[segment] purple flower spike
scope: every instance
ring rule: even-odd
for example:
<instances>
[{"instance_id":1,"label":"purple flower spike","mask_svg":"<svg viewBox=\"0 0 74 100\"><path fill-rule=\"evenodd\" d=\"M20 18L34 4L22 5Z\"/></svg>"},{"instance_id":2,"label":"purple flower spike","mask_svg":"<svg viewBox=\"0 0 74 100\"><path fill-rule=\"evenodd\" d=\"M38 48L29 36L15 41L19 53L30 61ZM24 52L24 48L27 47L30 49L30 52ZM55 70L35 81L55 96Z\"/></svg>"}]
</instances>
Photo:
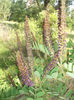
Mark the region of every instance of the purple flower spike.
<instances>
[{"instance_id":1,"label":"purple flower spike","mask_svg":"<svg viewBox=\"0 0 74 100\"><path fill-rule=\"evenodd\" d=\"M45 44L50 52L51 52L52 55L54 55L54 51L53 46L52 37L50 31L49 16L49 12L47 8L46 13L46 17L43 23L43 36Z\"/></svg>"},{"instance_id":2,"label":"purple flower spike","mask_svg":"<svg viewBox=\"0 0 74 100\"><path fill-rule=\"evenodd\" d=\"M26 64L25 57L24 56L22 47L20 39L16 31L17 42L18 48L18 49L23 61L24 61L25 65Z\"/></svg>"},{"instance_id":3,"label":"purple flower spike","mask_svg":"<svg viewBox=\"0 0 74 100\"><path fill-rule=\"evenodd\" d=\"M16 59L17 57L17 62L18 66L22 79L23 83L28 86L33 86L34 84L32 81L29 77L29 75L28 70L26 65L24 65L24 63L22 59L21 58L20 52L18 51L17 55Z\"/></svg>"},{"instance_id":4,"label":"purple flower spike","mask_svg":"<svg viewBox=\"0 0 74 100\"><path fill-rule=\"evenodd\" d=\"M28 17L26 17L25 26L25 40L27 52L28 58L29 70L29 74L32 75L33 75L34 69L34 62L32 50L31 39L31 33L29 27L28 21Z\"/></svg>"},{"instance_id":5,"label":"purple flower spike","mask_svg":"<svg viewBox=\"0 0 74 100\"><path fill-rule=\"evenodd\" d=\"M59 47L61 43L61 49L60 47L61 52L60 55L63 56L65 52L66 46L66 31L65 33L66 25L66 15L65 17L66 10L65 6L66 0L59 0L58 3L59 3L58 6L59 4L58 9L58 24L59 22L58 27L59 31L58 36L58 45Z\"/></svg>"},{"instance_id":6,"label":"purple flower spike","mask_svg":"<svg viewBox=\"0 0 74 100\"><path fill-rule=\"evenodd\" d=\"M51 70L55 67L58 61L58 58L61 57L62 52L64 52L64 50L63 50L65 46L66 42L65 41L66 36L65 31L66 24L65 17L65 4L66 0L59 0L59 5L58 3L59 7L58 11L59 9L58 14L58 31L59 29L58 36L58 48L57 52L54 56L52 60L45 69L43 75L43 77Z\"/></svg>"},{"instance_id":7,"label":"purple flower spike","mask_svg":"<svg viewBox=\"0 0 74 100\"><path fill-rule=\"evenodd\" d=\"M44 71L43 76L43 77L50 71L55 67L58 61L58 51L54 56L54 58L52 60L47 66Z\"/></svg>"}]
</instances>

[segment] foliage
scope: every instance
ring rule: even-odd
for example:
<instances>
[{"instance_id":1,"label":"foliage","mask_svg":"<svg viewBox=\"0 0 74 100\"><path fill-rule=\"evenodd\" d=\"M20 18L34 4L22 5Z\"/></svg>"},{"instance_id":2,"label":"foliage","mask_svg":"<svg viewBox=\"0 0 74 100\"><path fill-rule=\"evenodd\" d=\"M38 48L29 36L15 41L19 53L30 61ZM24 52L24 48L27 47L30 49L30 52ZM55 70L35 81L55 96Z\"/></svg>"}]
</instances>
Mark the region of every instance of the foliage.
<instances>
[{"instance_id":1,"label":"foliage","mask_svg":"<svg viewBox=\"0 0 74 100\"><path fill-rule=\"evenodd\" d=\"M67 19L67 26L72 30L73 30L73 26L74 22L73 24L73 18L72 18L68 16Z\"/></svg>"},{"instance_id":2,"label":"foliage","mask_svg":"<svg viewBox=\"0 0 74 100\"><path fill-rule=\"evenodd\" d=\"M22 88L19 83L17 86L17 88L11 87L7 88L9 89L6 88L6 91L1 91L0 94L1 92L0 96L1 100L4 98L7 98L5 99L9 98L10 100L10 98L14 99L15 97L18 98L20 94L20 98L18 99L26 98L32 100L30 99L35 100L33 99L37 100L41 100L46 99L48 100L50 98L51 99L55 97L55 100L60 100L58 99L62 100L66 100L68 97L68 99L72 99L73 100L72 97L73 99L73 93L74 93L72 89L71 88L70 90L71 87L72 88L72 84L71 86L70 84L70 89L69 87L68 85L69 85L69 81L73 81L71 80L70 80L66 83L67 82L63 82L63 79L61 80L58 79L58 81L56 76L56 79L54 74L54 77L50 75L48 75L52 77L50 78L51 77L46 77L45 81L44 82L42 81L43 82L38 81L39 85L38 85L34 87L28 87L24 85ZM36 77L40 77L39 73L40 75L40 73L36 71L35 73ZM53 74L56 72L51 73ZM51 79L53 78L56 80ZM69 91L67 90L69 89ZM37 81L36 82L37 84Z\"/></svg>"},{"instance_id":3,"label":"foliage","mask_svg":"<svg viewBox=\"0 0 74 100\"><path fill-rule=\"evenodd\" d=\"M63 62L61 60L59 61L57 63L58 57L57 52L54 57L50 55L50 53L47 49L43 42L43 38L42 34L43 30L43 21L46 15L45 10L43 10L40 12L41 11L37 8L38 9L35 16L33 16L34 11L35 13L35 8L28 10L30 11L31 10L32 15L31 16L29 11L26 15L28 14L30 18L29 21L29 26L27 22L25 23L25 27L26 37L25 36L26 42L24 40L24 31L23 33L24 28L24 24L23 22L17 25L13 25L17 31L16 36L17 34L18 50L17 47L15 34L15 30L12 30L11 33L12 33L9 40L5 41L5 45L4 46L3 41L0 41L1 44L0 45L2 47L0 50L0 61L1 59L0 68L1 66L0 73L0 99L16 99L23 100L21 99L34 100L43 100L54 99L55 97L55 100L64 100L68 99L73 100L74 98L73 82L74 82L73 77L74 79L74 66L73 62L74 58L74 45L71 39L67 44L67 48L69 51L69 55L67 52L67 56ZM51 5L49 13L51 13L50 16L50 21L49 21L51 28L50 30L52 34L52 38L54 43L54 49L56 53L58 49L58 44L57 40L58 36L57 14L57 12ZM14 12L15 14L13 15L11 15L12 17L11 19L21 22L24 18L23 15L25 12L24 13L22 12L21 14L21 10L24 9L25 2L17 0L17 1L13 3L13 11L19 11L17 12L18 13ZM29 63L27 57L30 59L29 57L30 52L34 54L33 59L34 57L34 72L32 78L28 72L29 67L28 66ZM46 70L45 74L47 74L43 79L44 70L45 72ZM18 65L16 65L16 58L17 56L17 61ZM61 38L62 38L61 34L63 29L62 29L60 33ZM32 42L32 46L31 50L29 49L31 45ZM16 53L19 49L19 54L18 52L16 57ZM32 86L31 82L34 82L34 85ZM24 6L20 6L19 8L20 3ZM19 14L19 16L16 20L16 15L17 17ZM5 60L3 61L2 59L4 58ZM50 68L52 67L53 69L51 70ZM30 35L27 36L27 33L28 34ZM23 77L23 81L22 83L22 79ZM28 33L29 31L30 33L30 34ZM33 33L34 37L32 35ZM9 48L9 49L6 48L10 47ZM29 28L30 25L30 30ZM48 75L47 73L48 70ZM15 19L14 16L15 15ZM36 19L35 17L36 15ZM31 29L31 33L30 31ZM26 44L26 48L25 47ZM55 66L56 64L56 68ZM23 83L24 81L24 85Z\"/></svg>"},{"instance_id":4,"label":"foliage","mask_svg":"<svg viewBox=\"0 0 74 100\"><path fill-rule=\"evenodd\" d=\"M10 8L11 11L10 20L19 21L19 22L22 21L25 16L24 17L25 13L25 10L26 6L24 1L22 0L17 0L16 2L12 2L11 9Z\"/></svg>"},{"instance_id":5,"label":"foliage","mask_svg":"<svg viewBox=\"0 0 74 100\"><path fill-rule=\"evenodd\" d=\"M0 0L0 20L5 20L9 19L10 13L11 1L9 0Z\"/></svg>"}]
</instances>

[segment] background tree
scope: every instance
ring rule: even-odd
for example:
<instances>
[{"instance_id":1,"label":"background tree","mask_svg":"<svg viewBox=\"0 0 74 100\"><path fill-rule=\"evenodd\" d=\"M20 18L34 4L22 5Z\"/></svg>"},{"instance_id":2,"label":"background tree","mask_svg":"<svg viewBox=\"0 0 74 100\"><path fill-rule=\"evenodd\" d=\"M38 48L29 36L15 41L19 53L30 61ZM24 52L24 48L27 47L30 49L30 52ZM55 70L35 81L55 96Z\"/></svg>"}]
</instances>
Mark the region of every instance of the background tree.
<instances>
[{"instance_id":1,"label":"background tree","mask_svg":"<svg viewBox=\"0 0 74 100\"><path fill-rule=\"evenodd\" d=\"M0 20L7 20L10 15L10 10L11 4L11 0L0 0Z\"/></svg>"},{"instance_id":2,"label":"background tree","mask_svg":"<svg viewBox=\"0 0 74 100\"><path fill-rule=\"evenodd\" d=\"M12 2L11 7L11 11L10 20L18 21L16 20L20 21L19 22L23 20L25 16L25 11L26 5L24 1L22 0L17 0L16 2L14 1Z\"/></svg>"}]
</instances>

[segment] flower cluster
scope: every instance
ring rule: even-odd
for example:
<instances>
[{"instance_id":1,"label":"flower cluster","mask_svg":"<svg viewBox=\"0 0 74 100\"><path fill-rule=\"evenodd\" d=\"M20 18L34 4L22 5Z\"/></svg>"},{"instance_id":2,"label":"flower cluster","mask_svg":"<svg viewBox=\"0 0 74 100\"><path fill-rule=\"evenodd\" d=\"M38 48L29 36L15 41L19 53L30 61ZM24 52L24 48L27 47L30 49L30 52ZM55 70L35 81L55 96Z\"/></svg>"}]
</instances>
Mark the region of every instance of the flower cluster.
<instances>
[{"instance_id":1,"label":"flower cluster","mask_svg":"<svg viewBox=\"0 0 74 100\"><path fill-rule=\"evenodd\" d=\"M18 49L23 61L24 61L25 65L26 63L26 62L24 58L25 58L23 53L23 49L22 48L20 39L16 31L17 42L18 48Z\"/></svg>"},{"instance_id":2,"label":"flower cluster","mask_svg":"<svg viewBox=\"0 0 74 100\"><path fill-rule=\"evenodd\" d=\"M25 40L27 52L28 58L29 70L29 74L32 75L33 75L34 69L34 62L32 50L31 39L31 33L29 27L28 21L28 17L26 17L25 26Z\"/></svg>"},{"instance_id":3,"label":"flower cluster","mask_svg":"<svg viewBox=\"0 0 74 100\"><path fill-rule=\"evenodd\" d=\"M51 70L55 67L58 61L58 53L59 52L55 53L54 58L52 60L47 66L44 71L43 76L43 77Z\"/></svg>"},{"instance_id":4,"label":"flower cluster","mask_svg":"<svg viewBox=\"0 0 74 100\"><path fill-rule=\"evenodd\" d=\"M58 49L56 53L54 54L53 44L52 42L52 38L50 32L49 17L49 13L47 8L46 13L46 17L44 21L43 29L44 33L43 36L44 34L44 40L46 45L48 49L51 53L51 54L55 56L53 58L52 60L46 67L44 70L43 77L51 70L55 67L57 63L59 58L63 52L66 45L66 43L65 36L66 38L65 29L66 25L65 16L65 4L66 0L59 0L58 3L59 6L58 11L58 31L59 29L58 34ZM35 75L33 74L34 70L34 62L32 50L31 39L31 33L29 27L28 21L28 17L26 17L25 26L25 41L27 53L28 58L29 70L27 69L27 65L26 65L24 57L23 52L21 45L21 43L17 33L16 34L17 38L17 42L19 51L18 50L17 55L16 59L17 57L17 62L19 70L21 74L23 83L28 86L33 86L34 84L32 80L30 78L31 75ZM36 41L34 36L33 35L32 33L32 37L34 41L34 44L36 44ZM38 54L40 53L38 52L37 52Z\"/></svg>"},{"instance_id":5,"label":"flower cluster","mask_svg":"<svg viewBox=\"0 0 74 100\"><path fill-rule=\"evenodd\" d=\"M58 14L59 15L58 18L59 23L57 24L59 24L58 27L59 32L58 33L58 47L57 54L56 52L52 60L45 69L43 75L43 77L51 70L55 67L58 61L58 57L59 58L62 51L62 50L65 51L63 49L65 45L64 46L65 42L65 39L64 41L65 35L65 24L66 26L65 21L65 10L63 13L63 11L65 8L65 0L59 0L59 5L58 3L59 7L58 11L59 9ZM61 12L61 13L60 14L60 12Z\"/></svg>"},{"instance_id":6,"label":"flower cluster","mask_svg":"<svg viewBox=\"0 0 74 100\"><path fill-rule=\"evenodd\" d=\"M16 61L17 59L17 64L22 78L23 83L28 86L33 86L33 82L32 81L29 77L27 66L25 65L23 61L22 56L18 50L17 54L16 59L17 57Z\"/></svg>"},{"instance_id":7,"label":"flower cluster","mask_svg":"<svg viewBox=\"0 0 74 100\"><path fill-rule=\"evenodd\" d=\"M53 46L52 37L50 31L49 16L49 12L47 8L46 13L46 17L43 24L43 35L45 43L48 49L52 55L54 55L54 51Z\"/></svg>"},{"instance_id":8,"label":"flower cluster","mask_svg":"<svg viewBox=\"0 0 74 100\"><path fill-rule=\"evenodd\" d=\"M66 23L65 10L66 12L65 8L65 4L66 0L59 0L58 3L59 3L58 6L59 4L58 11L58 27L59 31L58 36L58 43L59 51L61 51L60 54L63 55L65 50L66 44L66 32L65 31L66 27Z\"/></svg>"}]
</instances>

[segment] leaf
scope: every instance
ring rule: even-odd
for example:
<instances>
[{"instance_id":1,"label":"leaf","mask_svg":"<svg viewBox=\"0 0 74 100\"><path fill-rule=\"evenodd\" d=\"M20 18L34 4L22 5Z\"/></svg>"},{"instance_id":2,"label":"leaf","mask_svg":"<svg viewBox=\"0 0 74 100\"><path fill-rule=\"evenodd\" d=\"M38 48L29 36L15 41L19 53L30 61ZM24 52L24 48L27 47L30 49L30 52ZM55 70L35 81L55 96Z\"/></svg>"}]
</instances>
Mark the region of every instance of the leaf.
<instances>
[{"instance_id":1,"label":"leaf","mask_svg":"<svg viewBox=\"0 0 74 100\"><path fill-rule=\"evenodd\" d=\"M68 72L66 72L66 75L72 77L70 78L74 78L74 73Z\"/></svg>"},{"instance_id":2,"label":"leaf","mask_svg":"<svg viewBox=\"0 0 74 100\"><path fill-rule=\"evenodd\" d=\"M67 93L66 98L69 98L71 95L72 94L72 90L71 90Z\"/></svg>"},{"instance_id":3,"label":"leaf","mask_svg":"<svg viewBox=\"0 0 74 100\"><path fill-rule=\"evenodd\" d=\"M17 93L16 88L12 87L14 88L11 88L10 92L12 96L16 95L16 91Z\"/></svg>"},{"instance_id":4,"label":"leaf","mask_svg":"<svg viewBox=\"0 0 74 100\"><path fill-rule=\"evenodd\" d=\"M56 79L58 76L58 72L56 72L52 74L51 77Z\"/></svg>"},{"instance_id":5,"label":"leaf","mask_svg":"<svg viewBox=\"0 0 74 100\"><path fill-rule=\"evenodd\" d=\"M43 98L38 98L35 100L43 100Z\"/></svg>"},{"instance_id":6,"label":"leaf","mask_svg":"<svg viewBox=\"0 0 74 100\"><path fill-rule=\"evenodd\" d=\"M34 94L34 92L30 90L29 91L33 96Z\"/></svg>"},{"instance_id":7,"label":"leaf","mask_svg":"<svg viewBox=\"0 0 74 100\"><path fill-rule=\"evenodd\" d=\"M60 83L59 84L57 87L57 90L59 93L62 89L63 85L64 84Z\"/></svg>"},{"instance_id":8,"label":"leaf","mask_svg":"<svg viewBox=\"0 0 74 100\"><path fill-rule=\"evenodd\" d=\"M63 75L61 72L58 76L58 79L62 79Z\"/></svg>"},{"instance_id":9,"label":"leaf","mask_svg":"<svg viewBox=\"0 0 74 100\"><path fill-rule=\"evenodd\" d=\"M52 79L52 76L48 75L46 75L46 79Z\"/></svg>"},{"instance_id":10,"label":"leaf","mask_svg":"<svg viewBox=\"0 0 74 100\"><path fill-rule=\"evenodd\" d=\"M36 77L40 77L40 73L37 71L35 71L34 74Z\"/></svg>"},{"instance_id":11,"label":"leaf","mask_svg":"<svg viewBox=\"0 0 74 100\"><path fill-rule=\"evenodd\" d=\"M64 95L66 91L66 86L67 85L63 86L62 93L60 94Z\"/></svg>"},{"instance_id":12,"label":"leaf","mask_svg":"<svg viewBox=\"0 0 74 100\"><path fill-rule=\"evenodd\" d=\"M73 97L72 95L71 100L74 100L74 96Z\"/></svg>"},{"instance_id":13,"label":"leaf","mask_svg":"<svg viewBox=\"0 0 74 100\"><path fill-rule=\"evenodd\" d=\"M58 71L58 67L56 67L49 73L51 74Z\"/></svg>"},{"instance_id":14,"label":"leaf","mask_svg":"<svg viewBox=\"0 0 74 100\"><path fill-rule=\"evenodd\" d=\"M43 74L43 70L40 66L37 70L41 76Z\"/></svg>"},{"instance_id":15,"label":"leaf","mask_svg":"<svg viewBox=\"0 0 74 100\"><path fill-rule=\"evenodd\" d=\"M49 79L55 78L55 80L58 76L58 72L54 72L56 73L52 73L52 75L46 75L46 78Z\"/></svg>"},{"instance_id":16,"label":"leaf","mask_svg":"<svg viewBox=\"0 0 74 100\"><path fill-rule=\"evenodd\" d=\"M67 65L68 67L67 63L64 63L64 66L67 70Z\"/></svg>"},{"instance_id":17,"label":"leaf","mask_svg":"<svg viewBox=\"0 0 74 100\"><path fill-rule=\"evenodd\" d=\"M23 90L19 90L20 95L21 94L24 94L24 91Z\"/></svg>"},{"instance_id":18,"label":"leaf","mask_svg":"<svg viewBox=\"0 0 74 100\"><path fill-rule=\"evenodd\" d=\"M29 91L30 90L32 91L36 89L33 87L29 87Z\"/></svg>"},{"instance_id":19,"label":"leaf","mask_svg":"<svg viewBox=\"0 0 74 100\"><path fill-rule=\"evenodd\" d=\"M54 96L54 94L50 94L50 97L53 98Z\"/></svg>"},{"instance_id":20,"label":"leaf","mask_svg":"<svg viewBox=\"0 0 74 100\"><path fill-rule=\"evenodd\" d=\"M40 97L44 95L46 93L42 92L38 92L36 95L38 96L36 97Z\"/></svg>"},{"instance_id":21,"label":"leaf","mask_svg":"<svg viewBox=\"0 0 74 100\"><path fill-rule=\"evenodd\" d=\"M65 70L66 68L68 71L72 71L72 68L73 64L72 63L66 64L68 63L64 63Z\"/></svg>"},{"instance_id":22,"label":"leaf","mask_svg":"<svg viewBox=\"0 0 74 100\"><path fill-rule=\"evenodd\" d=\"M71 39L70 39L68 43L67 42L67 47L70 48L74 46L74 45Z\"/></svg>"},{"instance_id":23,"label":"leaf","mask_svg":"<svg viewBox=\"0 0 74 100\"><path fill-rule=\"evenodd\" d=\"M71 71L72 71L72 63L69 63L69 67L68 70Z\"/></svg>"},{"instance_id":24,"label":"leaf","mask_svg":"<svg viewBox=\"0 0 74 100\"><path fill-rule=\"evenodd\" d=\"M59 98L63 100L65 100L65 98L61 96Z\"/></svg>"},{"instance_id":25,"label":"leaf","mask_svg":"<svg viewBox=\"0 0 74 100\"><path fill-rule=\"evenodd\" d=\"M23 93L28 92L28 90L24 84L24 88L23 86L22 91L23 91L25 92Z\"/></svg>"},{"instance_id":26,"label":"leaf","mask_svg":"<svg viewBox=\"0 0 74 100\"><path fill-rule=\"evenodd\" d=\"M34 45L33 43L33 48L31 49L36 49L44 53L49 55L49 51L48 51L47 47L44 46L44 45L37 43Z\"/></svg>"},{"instance_id":27,"label":"leaf","mask_svg":"<svg viewBox=\"0 0 74 100\"><path fill-rule=\"evenodd\" d=\"M27 100L33 100L33 98L27 98Z\"/></svg>"}]
</instances>

